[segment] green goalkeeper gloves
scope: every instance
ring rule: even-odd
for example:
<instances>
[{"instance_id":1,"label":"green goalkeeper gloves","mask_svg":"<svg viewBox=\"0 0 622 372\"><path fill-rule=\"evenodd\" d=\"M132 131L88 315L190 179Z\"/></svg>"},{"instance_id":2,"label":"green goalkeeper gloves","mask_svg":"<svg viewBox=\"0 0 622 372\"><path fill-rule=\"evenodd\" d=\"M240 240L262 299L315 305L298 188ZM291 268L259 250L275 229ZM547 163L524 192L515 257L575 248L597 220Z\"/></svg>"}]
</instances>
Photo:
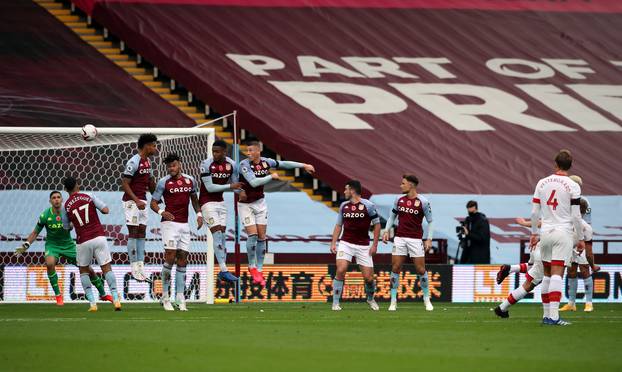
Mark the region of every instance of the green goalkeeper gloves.
<instances>
[{"instance_id":1,"label":"green goalkeeper gloves","mask_svg":"<svg viewBox=\"0 0 622 372\"><path fill-rule=\"evenodd\" d=\"M18 248L17 248L14 254L17 257L21 256L24 253L28 250L31 244L29 242L25 242Z\"/></svg>"}]
</instances>

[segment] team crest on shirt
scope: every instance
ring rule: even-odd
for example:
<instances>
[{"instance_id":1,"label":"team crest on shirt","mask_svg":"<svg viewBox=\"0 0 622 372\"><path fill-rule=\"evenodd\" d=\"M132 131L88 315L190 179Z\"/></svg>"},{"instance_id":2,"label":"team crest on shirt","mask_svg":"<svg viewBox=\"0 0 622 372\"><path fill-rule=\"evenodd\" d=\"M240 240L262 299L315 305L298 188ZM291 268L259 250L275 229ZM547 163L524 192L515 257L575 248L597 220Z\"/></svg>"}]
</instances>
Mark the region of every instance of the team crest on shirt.
<instances>
[{"instance_id":1,"label":"team crest on shirt","mask_svg":"<svg viewBox=\"0 0 622 372\"><path fill-rule=\"evenodd\" d=\"M364 205L363 204L359 204L358 210L359 209L361 212L364 208Z\"/></svg>"},{"instance_id":2,"label":"team crest on shirt","mask_svg":"<svg viewBox=\"0 0 622 372\"><path fill-rule=\"evenodd\" d=\"M265 168L268 168L268 166L267 162L263 161L265 162L262 162L262 166Z\"/></svg>"},{"instance_id":3,"label":"team crest on shirt","mask_svg":"<svg viewBox=\"0 0 622 372\"><path fill-rule=\"evenodd\" d=\"M188 179L185 179L186 184L190 184L192 182Z\"/></svg>"},{"instance_id":4,"label":"team crest on shirt","mask_svg":"<svg viewBox=\"0 0 622 372\"><path fill-rule=\"evenodd\" d=\"M231 164L227 163L225 167L227 171L230 171L231 169Z\"/></svg>"},{"instance_id":5,"label":"team crest on shirt","mask_svg":"<svg viewBox=\"0 0 622 372\"><path fill-rule=\"evenodd\" d=\"M414 204L415 207L419 207L420 203L421 205L420 200L416 200Z\"/></svg>"}]
</instances>

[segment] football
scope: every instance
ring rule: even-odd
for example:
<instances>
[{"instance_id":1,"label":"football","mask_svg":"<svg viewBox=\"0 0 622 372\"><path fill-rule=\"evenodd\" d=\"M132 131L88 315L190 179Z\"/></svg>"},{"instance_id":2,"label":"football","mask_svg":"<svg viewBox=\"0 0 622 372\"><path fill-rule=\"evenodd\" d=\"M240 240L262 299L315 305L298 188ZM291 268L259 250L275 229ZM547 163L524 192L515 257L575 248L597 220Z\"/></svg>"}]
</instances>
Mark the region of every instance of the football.
<instances>
[{"instance_id":1,"label":"football","mask_svg":"<svg viewBox=\"0 0 622 372\"><path fill-rule=\"evenodd\" d=\"M81 131L82 138L86 141L90 141L94 140L97 136L97 129L94 125L90 124L87 124L82 127L82 133Z\"/></svg>"}]
</instances>

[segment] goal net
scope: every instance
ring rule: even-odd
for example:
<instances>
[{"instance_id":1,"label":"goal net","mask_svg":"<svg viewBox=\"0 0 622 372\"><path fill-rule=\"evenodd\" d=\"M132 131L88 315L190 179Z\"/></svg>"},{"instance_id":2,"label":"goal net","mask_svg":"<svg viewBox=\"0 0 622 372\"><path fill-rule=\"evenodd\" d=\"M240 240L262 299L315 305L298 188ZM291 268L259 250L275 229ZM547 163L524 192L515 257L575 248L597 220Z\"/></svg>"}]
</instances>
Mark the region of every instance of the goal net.
<instances>
[{"instance_id":1,"label":"goal net","mask_svg":"<svg viewBox=\"0 0 622 372\"><path fill-rule=\"evenodd\" d=\"M54 190L62 191L63 199L68 197L61 184L67 175L78 177L83 191L94 193L108 205L111 214L99 216L105 229L113 260L112 269L116 276L118 290L123 301L158 301L162 293L161 272L164 256L160 230L160 216L150 210L146 240L145 271L152 283L132 280L126 245L128 236L122 204L121 175L126 163L137 151L136 140L141 133L155 133L158 137L158 152L151 160L156 180L168 174L162 160L169 152L178 152L182 161L182 171L193 176L200 183L199 167L202 160L211 155L211 146L214 140L214 128L99 128L97 139L88 142L81 139L81 128L5 128L0 128L0 238L0 302L52 301L55 295L47 278L44 255L45 228L24 256L14 257L14 252L33 230L41 213L49 207L49 193ZM184 294L189 301L213 302L214 291L213 260L211 234L206 226L197 232L195 211L190 207L191 246ZM79 277L78 268L61 259L57 271L60 288L66 302L85 300ZM94 270L99 273L99 266L93 265Z\"/></svg>"}]
</instances>

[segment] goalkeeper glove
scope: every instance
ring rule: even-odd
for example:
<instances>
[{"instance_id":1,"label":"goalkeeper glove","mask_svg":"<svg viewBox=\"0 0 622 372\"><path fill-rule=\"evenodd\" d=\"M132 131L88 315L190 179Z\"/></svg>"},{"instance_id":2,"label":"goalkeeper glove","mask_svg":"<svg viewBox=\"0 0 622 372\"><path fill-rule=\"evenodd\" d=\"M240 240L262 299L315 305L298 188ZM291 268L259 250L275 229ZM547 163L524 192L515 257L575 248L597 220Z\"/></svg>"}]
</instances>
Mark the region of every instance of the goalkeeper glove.
<instances>
[{"instance_id":1,"label":"goalkeeper glove","mask_svg":"<svg viewBox=\"0 0 622 372\"><path fill-rule=\"evenodd\" d=\"M31 244L29 242L25 242L18 248L17 248L15 252L15 256L19 257L20 256L28 250Z\"/></svg>"}]
</instances>

